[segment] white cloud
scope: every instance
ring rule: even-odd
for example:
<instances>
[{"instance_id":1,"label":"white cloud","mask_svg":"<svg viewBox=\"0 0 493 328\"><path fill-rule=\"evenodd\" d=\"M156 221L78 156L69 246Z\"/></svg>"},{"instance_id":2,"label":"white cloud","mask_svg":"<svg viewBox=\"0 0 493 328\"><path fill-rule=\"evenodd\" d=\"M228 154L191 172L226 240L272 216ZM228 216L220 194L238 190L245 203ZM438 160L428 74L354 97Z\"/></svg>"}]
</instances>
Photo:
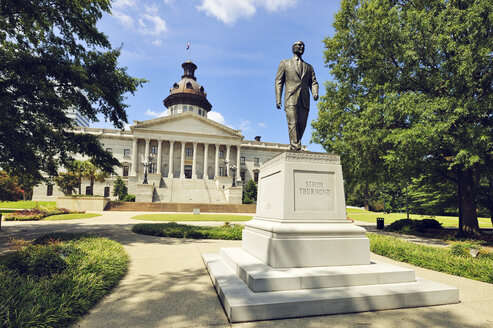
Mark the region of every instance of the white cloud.
<instances>
[{"instance_id":1,"label":"white cloud","mask_svg":"<svg viewBox=\"0 0 493 328\"><path fill-rule=\"evenodd\" d=\"M160 112L156 112L149 109L148 108L145 114L145 115L154 117L158 118L159 117L163 117L168 115L168 111L167 110Z\"/></svg>"},{"instance_id":2,"label":"white cloud","mask_svg":"<svg viewBox=\"0 0 493 328\"><path fill-rule=\"evenodd\" d=\"M221 124L225 124L225 120L223 116L223 115L218 112L212 111L210 111L207 115L208 118L216 122Z\"/></svg>"},{"instance_id":3,"label":"white cloud","mask_svg":"<svg viewBox=\"0 0 493 328\"><path fill-rule=\"evenodd\" d=\"M112 10L112 14L120 23L120 24L127 28L131 29L134 25L134 19L130 16L122 12L114 10L113 12Z\"/></svg>"},{"instance_id":4,"label":"white cloud","mask_svg":"<svg viewBox=\"0 0 493 328\"><path fill-rule=\"evenodd\" d=\"M202 5L198 6L197 8L202 11L205 11L207 15L211 15L215 17L226 24L232 25L238 18L243 16L248 17L252 16L256 11L256 9L251 0L202 0Z\"/></svg>"},{"instance_id":5,"label":"white cloud","mask_svg":"<svg viewBox=\"0 0 493 328\"><path fill-rule=\"evenodd\" d=\"M156 15L142 14L138 20L140 27L139 31L145 35L150 35L157 36L163 33L168 31L168 29L165 21Z\"/></svg>"},{"instance_id":6,"label":"white cloud","mask_svg":"<svg viewBox=\"0 0 493 328\"><path fill-rule=\"evenodd\" d=\"M112 7L115 8L119 8L132 7L136 6L137 2L137 0L116 0L112 3Z\"/></svg>"},{"instance_id":7,"label":"white cloud","mask_svg":"<svg viewBox=\"0 0 493 328\"><path fill-rule=\"evenodd\" d=\"M262 122L260 122L259 121L258 126L264 128L266 127L266 124Z\"/></svg>"},{"instance_id":8,"label":"white cloud","mask_svg":"<svg viewBox=\"0 0 493 328\"><path fill-rule=\"evenodd\" d=\"M240 129L243 130L249 130L250 128L250 126L251 122L247 120L245 120L240 123Z\"/></svg>"},{"instance_id":9,"label":"white cloud","mask_svg":"<svg viewBox=\"0 0 493 328\"><path fill-rule=\"evenodd\" d=\"M253 16L259 7L263 7L269 11L272 12L285 9L295 5L298 0L202 0L202 4L196 8L207 13L207 15L213 16L224 23L232 26L238 18Z\"/></svg>"},{"instance_id":10,"label":"white cloud","mask_svg":"<svg viewBox=\"0 0 493 328\"><path fill-rule=\"evenodd\" d=\"M112 15L125 28L142 35L151 36L152 44L159 46L163 44L161 39L168 31L168 27L166 22L159 14L159 8L156 3L146 4L139 3L139 0L117 0L113 5Z\"/></svg>"}]
</instances>

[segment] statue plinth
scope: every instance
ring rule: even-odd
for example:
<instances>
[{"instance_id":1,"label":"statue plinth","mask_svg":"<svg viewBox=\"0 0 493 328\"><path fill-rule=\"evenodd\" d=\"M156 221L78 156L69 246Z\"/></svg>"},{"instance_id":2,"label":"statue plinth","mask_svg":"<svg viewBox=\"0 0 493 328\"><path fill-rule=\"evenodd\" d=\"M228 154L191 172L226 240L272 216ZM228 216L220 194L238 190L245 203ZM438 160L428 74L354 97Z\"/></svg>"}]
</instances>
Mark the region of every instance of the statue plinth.
<instances>
[{"instance_id":1,"label":"statue plinth","mask_svg":"<svg viewBox=\"0 0 493 328\"><path fill-rule=\"evenodd\" d=\"M362 265L370 263L369 252L369 241L366 235L366 230L353 224L346 219L346 214L342 173L339 156L329 154L293 151L281 154L262 165L259 177L257 212L253 220L246 223L243 232L243 249L274 268L326 266L343 265Z\"/></svg>"},{"instance_id":2,"label":"statue plinth","mask_svg":"<svg viewBox=\"0 0 493 328\"><path fill-rule=\"evenodd\" d=\"M242 248L221 248L219 254L203 254L204 261L230 322L237 322L380 310L454 303L459 302L458 288L416 278L413 270L384 263L370 262L369 242L363 229L346 220L342 172L338 155L303 152L289 152L279 155L262 165L260 172L257 211L256 216L244 226Z\"/></svg>"}]
</instances>

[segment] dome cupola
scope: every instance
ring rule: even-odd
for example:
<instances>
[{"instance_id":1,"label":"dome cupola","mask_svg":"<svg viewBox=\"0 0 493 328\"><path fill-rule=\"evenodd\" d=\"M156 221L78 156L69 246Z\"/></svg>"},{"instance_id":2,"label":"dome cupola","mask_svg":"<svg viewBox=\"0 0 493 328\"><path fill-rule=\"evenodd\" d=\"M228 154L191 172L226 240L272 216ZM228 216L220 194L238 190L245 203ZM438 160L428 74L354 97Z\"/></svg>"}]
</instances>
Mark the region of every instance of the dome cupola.
<instances>
[{"instance_id":1,"label":"dome cupola","mask_svg":"<svg viewBox=\"0 0 493 328\"><path fill-rule=\"evenodd\" d=\"M168 110L170 115L178 114L189 111L193 112L201 116L207 116L207 113L211 110L212 106L207 99L207 94L202 86L196 81L195 72L197 67L192 61L185 61L182 65L184 72L180 81L173 84L169 96L163 100L164 105Z\"/></svg>"}]
</instances>

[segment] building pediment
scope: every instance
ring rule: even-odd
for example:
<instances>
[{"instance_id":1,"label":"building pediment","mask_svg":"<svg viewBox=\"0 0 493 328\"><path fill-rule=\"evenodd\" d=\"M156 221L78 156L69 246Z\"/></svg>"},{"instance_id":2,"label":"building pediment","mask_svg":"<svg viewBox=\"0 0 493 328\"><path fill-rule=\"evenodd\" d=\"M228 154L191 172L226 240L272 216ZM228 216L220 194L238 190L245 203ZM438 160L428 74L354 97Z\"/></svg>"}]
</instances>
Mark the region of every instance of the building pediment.
<instances>
[{"instance_id":1,"label":"building pediment","mask_svg":"<svg viewBox=\"0 0 493 328\"><path fill-rule=\"evenodd\" d=\"M240 141L245 137L241 134L241 130L235 130L214 121L187 111L186 113L172 115L145 121L135 121L133 126L130 127L134 134L158 133L169 134L194 135L200 136L238 138Z\"/></svg>"}]
</instances>

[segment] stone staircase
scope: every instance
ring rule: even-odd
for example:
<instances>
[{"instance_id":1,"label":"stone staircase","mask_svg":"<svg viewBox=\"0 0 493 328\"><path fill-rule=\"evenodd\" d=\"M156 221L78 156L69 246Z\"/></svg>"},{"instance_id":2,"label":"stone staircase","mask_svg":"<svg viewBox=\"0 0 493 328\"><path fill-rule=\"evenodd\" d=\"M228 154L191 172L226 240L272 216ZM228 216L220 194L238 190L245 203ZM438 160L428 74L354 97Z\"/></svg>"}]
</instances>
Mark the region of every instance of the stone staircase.
<instances>
[{"instance_id":1,"label":"stone staircase","mask_svg":"<svg viewBox=\"0 0 493 328\"><path fill-rule=\"evenodd\" d=\"M218 189L214 180L190 179L166 178L162 178L159 182L155 183L155 188L152 200L154 202L177 203L197 203L221 204L228 203L222 190Z\"/></svg>"},{"instance_id":2,"label":"stone staircase","mask_svg":"<svg viewBox=\"0 0 493 328\"><path fill-rule=\"evenodd\" d=\"M108 211L133 211L162 212L193 212L193 209L200 209L201 213L256 213L256 205L236 204L218 204L184 203L171 203L149 202L110 202L105 209Z\"/></svg>"}]
</instances>

